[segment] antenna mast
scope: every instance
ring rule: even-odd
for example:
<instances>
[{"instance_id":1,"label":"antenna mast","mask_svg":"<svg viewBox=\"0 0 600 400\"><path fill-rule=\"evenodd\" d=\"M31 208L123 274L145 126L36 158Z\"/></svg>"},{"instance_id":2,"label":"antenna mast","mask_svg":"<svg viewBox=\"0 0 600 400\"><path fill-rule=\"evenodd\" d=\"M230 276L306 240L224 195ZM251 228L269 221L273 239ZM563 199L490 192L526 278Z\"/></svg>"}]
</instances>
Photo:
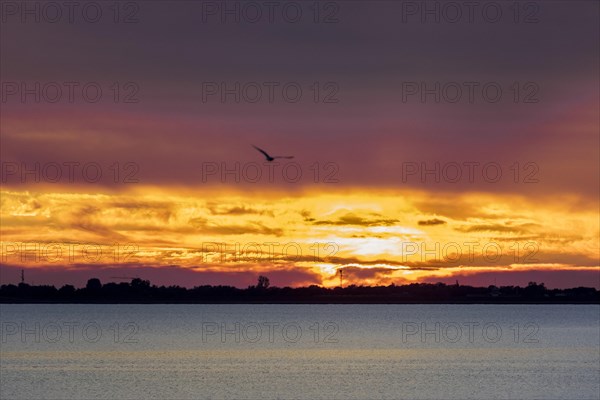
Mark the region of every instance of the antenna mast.
<instances>
[{"instance_id":1,"label":"antenna mast","mask_svg":"<svg viewBox=\"0 0 600 400\"><path fill-rule=\"evenodd\" d=\"M22 268L21 273L21 283L24 284L25 280L24 268L23 270Z\"/></svg>"},{"instance_id":2,"label":"antenna mast","mask_svg":"<svg viewBox=\"0 0 600 400\"><path fill-rule=\"evenodd\" d=\"M340 280L340 287L343 288L343 269L341 269L339 270Z\"/></svg>"}]
</instances>

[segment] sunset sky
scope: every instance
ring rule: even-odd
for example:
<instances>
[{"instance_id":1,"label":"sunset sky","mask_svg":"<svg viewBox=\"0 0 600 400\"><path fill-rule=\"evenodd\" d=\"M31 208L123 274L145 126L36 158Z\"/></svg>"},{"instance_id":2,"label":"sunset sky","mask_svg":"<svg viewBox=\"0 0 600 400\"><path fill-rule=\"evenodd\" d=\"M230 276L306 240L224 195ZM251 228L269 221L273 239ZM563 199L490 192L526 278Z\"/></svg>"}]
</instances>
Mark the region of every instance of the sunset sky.
<instances>
[{"instance_id":1,"label":"sunset sky","mask_svg":"<svg viewBox=\"0 0 600 400\"><path fill-rule=\"evenodd\" d=\"M419 15L406 15L401 2L331 2L337 7L320 9L319 20L330 14L332 21L316 23L310 2L296 2L304 13L298 22L289 22L275 11L274 21L223 20L207 3L220 7L221 2L155 2L135 3L135 21L115 23L107 8L99 22L90 23L75 12L75 22L22 21L20 15L2 9L0 70L2 85L0 154L2 163L0 284L17 283L24 268L27 283L82 286L89 278L140 277L156 284L191 286L206 284L251 285L261 273L276 286L339 285L338 270L344 269L344 285L438 282L490 285L525 285L530 281L544 282L549 287L600 286L600 228L599 35L597 2L535 2L540 10L522 10L517 23L507 1L499 22L488 22L476 9L473 22L422 21ZM295 156L269 163L251 145L260 146L272 155ZM488 95L499 87L503 95L493 102ZM535 11L535 22L521 20ZM463 96L453 101L459 87Z\"/></svg>"}]
</instances>

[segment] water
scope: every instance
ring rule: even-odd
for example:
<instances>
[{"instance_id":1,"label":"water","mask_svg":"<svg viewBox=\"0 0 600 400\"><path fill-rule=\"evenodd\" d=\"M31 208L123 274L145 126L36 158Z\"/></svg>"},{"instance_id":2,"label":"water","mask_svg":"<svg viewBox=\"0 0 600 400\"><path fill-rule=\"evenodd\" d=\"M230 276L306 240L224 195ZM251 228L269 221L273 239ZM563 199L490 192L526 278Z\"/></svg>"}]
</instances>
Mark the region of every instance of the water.
<instances>
[{"instance_id":1,"label":"water","mask_svg":"<svg viewBox=\"0 0 600 400\"><path fill-rule=\"evenodd\" d=\"M595 305L4 305L0 306L1 330L0 399L58 398L63 399L189 399L195 398L300 399L596 399L600 398L600 306Z\"/></svg>"}]
</instances>

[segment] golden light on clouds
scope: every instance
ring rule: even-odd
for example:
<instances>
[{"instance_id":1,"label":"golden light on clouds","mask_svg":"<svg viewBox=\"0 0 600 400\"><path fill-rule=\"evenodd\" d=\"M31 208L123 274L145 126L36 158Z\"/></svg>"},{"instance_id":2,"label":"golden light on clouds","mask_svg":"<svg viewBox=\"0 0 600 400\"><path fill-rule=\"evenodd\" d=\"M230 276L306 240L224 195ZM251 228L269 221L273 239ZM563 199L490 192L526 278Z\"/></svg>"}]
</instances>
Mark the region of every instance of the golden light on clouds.
<instances>
[{"instance_id":1,"label":"golden light on clouds","mask_svg":"<svg viewBox=\"0 0 600 400\"><path fill-rule=\"evenodd\" d=\"M217 189L168 191L150 187L138 187L134 190L100 194L51 191L2 191L1 234L3 264L43 268L53 265L75 268L86 264L106 267L123 266L178 267L192 270L225 273L240 271L265 272L302 270L319 277L319 284L334 286L339 282L336 274L341 267L346 273L346 282L368 285L413 282L425 279L485 272L598 268L599 228L596 210L582 208L575 197L558 197L542 203L516 196L481 194L434 194L421 191L361 190L331 190L326 193L306 191L294 194L272 191L258 193L226 191Z\"/></svg>"}]
</instances>

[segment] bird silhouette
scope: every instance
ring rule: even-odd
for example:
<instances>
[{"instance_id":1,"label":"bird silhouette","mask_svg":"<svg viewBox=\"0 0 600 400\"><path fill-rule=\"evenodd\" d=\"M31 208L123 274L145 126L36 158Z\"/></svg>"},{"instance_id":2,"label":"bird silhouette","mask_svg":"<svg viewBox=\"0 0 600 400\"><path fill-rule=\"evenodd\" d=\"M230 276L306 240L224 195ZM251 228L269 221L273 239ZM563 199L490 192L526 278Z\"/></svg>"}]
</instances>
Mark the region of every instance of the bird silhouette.
<instances>
[{"instance_id":1,"label":"bird silhouette","mask_svg":"<svg viewBox=\"0 0 600 400\"><path fill-rule=\"evenodd\" d=\"M270 156L267 152L260 148L254 145L252 145L256 150L263 154L268 162L271 162L275 160L276 159L291 159L295 157L293 156Z\"/></svg>"}]
</instances>

